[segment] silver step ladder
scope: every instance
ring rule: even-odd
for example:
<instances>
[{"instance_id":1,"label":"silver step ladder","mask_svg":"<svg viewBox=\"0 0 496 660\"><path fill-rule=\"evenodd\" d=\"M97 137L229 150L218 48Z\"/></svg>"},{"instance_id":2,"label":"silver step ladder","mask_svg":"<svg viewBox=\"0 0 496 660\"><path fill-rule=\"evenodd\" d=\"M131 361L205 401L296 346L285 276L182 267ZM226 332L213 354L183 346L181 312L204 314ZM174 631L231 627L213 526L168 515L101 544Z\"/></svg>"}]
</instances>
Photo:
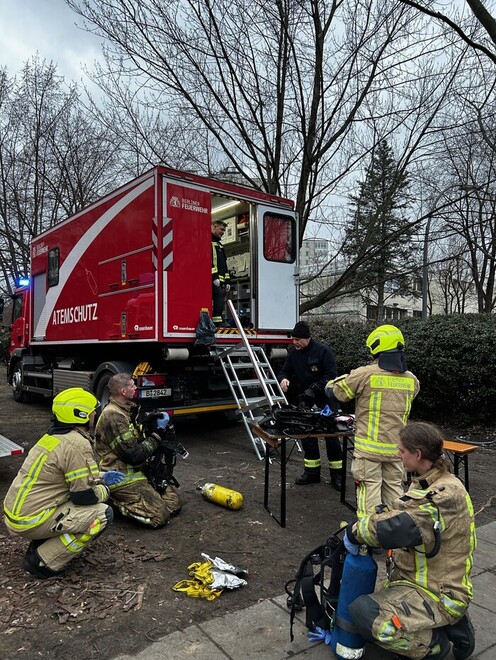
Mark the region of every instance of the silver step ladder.
<instances>
[{"instance_id":1,"label":"silver step ladder","mask_svg":"<svg viewBox=\"0 0 496 660\"><path fill-rule=\"evenodd\" d=\"M275 406L287 405L286 396L282 390L262 346L252 346L249 341L240 322L232 301L228 300L227 306L232 317L235 322L241 338L240 342L221 351L216 356L220 362L227 381L258 459L263 460L266 450L264 441L254 434L250 422L257 422L268 413ZM250 378L245 377L250 371ZM300 445L295 441L300 452Z\"/></svg>"}]
</instances>

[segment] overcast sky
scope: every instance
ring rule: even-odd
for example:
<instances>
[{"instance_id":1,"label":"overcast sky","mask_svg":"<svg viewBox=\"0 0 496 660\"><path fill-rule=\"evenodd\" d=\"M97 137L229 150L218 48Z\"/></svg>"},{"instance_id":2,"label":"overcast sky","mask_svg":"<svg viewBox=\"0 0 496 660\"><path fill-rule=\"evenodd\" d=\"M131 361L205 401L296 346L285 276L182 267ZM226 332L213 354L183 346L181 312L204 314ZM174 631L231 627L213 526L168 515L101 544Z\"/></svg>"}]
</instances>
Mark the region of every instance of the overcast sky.
<instances>
[{"instance_id":1,"label":"overcast sky","mask_svg":"<svg viewBox=\"0 0 496 660\"><path fill-rule=\"evenodd\" d=\"M59 74L64 76L67 81L73 80L79 83L82 79L87 82L83 69L85 65L89 68L93 68L93 63L100 55L100 39L91 34L80 29L75 24L82 24L82 19L69 8L63 0L0 0L0 66L7 66L9 75L15 75L30 57L38 52L41 59L55 62Z\"/></svg>"}]
</instances>

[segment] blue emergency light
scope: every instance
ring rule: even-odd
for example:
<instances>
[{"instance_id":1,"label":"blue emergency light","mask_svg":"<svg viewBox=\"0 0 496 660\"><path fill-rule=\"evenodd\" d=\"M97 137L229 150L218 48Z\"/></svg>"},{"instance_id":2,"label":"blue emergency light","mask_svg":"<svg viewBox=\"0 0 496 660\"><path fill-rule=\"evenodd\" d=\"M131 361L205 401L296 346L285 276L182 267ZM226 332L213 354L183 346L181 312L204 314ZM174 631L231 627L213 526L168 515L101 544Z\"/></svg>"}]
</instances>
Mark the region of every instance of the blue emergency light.
<instances>
[{"instance_id":1,"label":"blue emergency light","mask_svg":"<svg viewBox=\"0 0 496 660\"><path fill-rule=\"evenodd\" d=\"M22 286L28 286L30 283L30 278L28 277L19 276L17 279L17 286L21 287Z\"/></svg>"}]
</instances>

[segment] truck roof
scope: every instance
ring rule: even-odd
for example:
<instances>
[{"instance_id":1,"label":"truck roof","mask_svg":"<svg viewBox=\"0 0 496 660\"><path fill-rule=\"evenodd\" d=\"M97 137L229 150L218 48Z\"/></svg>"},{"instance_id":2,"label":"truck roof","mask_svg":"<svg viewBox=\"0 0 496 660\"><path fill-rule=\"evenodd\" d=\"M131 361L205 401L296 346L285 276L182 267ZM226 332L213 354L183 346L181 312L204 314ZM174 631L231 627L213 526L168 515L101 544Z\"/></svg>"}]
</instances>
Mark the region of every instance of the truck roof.
<instances>
[{"instance_id":1,"label":"truck roof","mask_svg":"<svg viewBox=\"0 0 496 660\"><path fill-rule=\"evenodd\" d=\"M52 227L37 235L35 241L58 228L64 223L72 220L81 214L109 199L122 193L126 188L134 186L138 182L153 176L163 175L168 178L195 184L207 188L215 193L230 195L255 202L270 202L287 207L292 210L295 205L293 200L266 193L252 188L214 178L209 178L193 173L174 169L158 165L151 168L139 176L123 184L72 215L59 222Z\"/></svg>"}]
</instances>

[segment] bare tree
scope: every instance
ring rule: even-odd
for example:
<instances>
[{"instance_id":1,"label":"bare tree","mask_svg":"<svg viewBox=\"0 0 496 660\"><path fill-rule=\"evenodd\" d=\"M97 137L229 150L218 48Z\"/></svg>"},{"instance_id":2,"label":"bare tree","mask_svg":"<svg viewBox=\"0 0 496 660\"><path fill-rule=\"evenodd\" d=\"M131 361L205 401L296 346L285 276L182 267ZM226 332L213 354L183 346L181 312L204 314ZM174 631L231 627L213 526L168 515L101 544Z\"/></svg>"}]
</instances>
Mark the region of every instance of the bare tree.
<instances>
[{"instance_id":1,"label":"bare tree","mask_svg":"<svg viewBox=\"0 0 496 660\"><path fill-rule=\"evenodd\" d=\"M14 276L29 274L31 239L60 220L91 202L115 185L115 147L105 139L105 134L101 127L83 117L76 86L66 86L63 79L56 74L56 67L35 57L26 63L19 77L10 80L5 70L0 73L0 270L3 289L11 293Z\"/></svg>"},{"instance_id":2,"label":"bare tree","mask_svg":"<svg viewBox=\"0 0 496 660\"><path fill-rule=\"evenodd\" d=\"M398 0L404 4L415 9L419 12L435 19L449 28L474 50L487 56L492 62L496 64L496 52L494 48L496 44L496 20L480 0L465 0L472 13L472 21L463 18L458 11L459 3L455 2L448 3L448 8L445 3L432 3L428 0L417 1L413 0ZM448 15L449 5L454 8L453 15ZM442 6L442 11L436 11L435 4ZM490 42L485 41L484 37L489 37ZM474 25L479 26L479 30L474 29Z\"/></svg>"},{"instance_id":3,"label":"bare tree","mask_svg":"<svg viewBox=\"0 0 496 660\"><path fill-rule=\"evenodd\" d=\"M360 113L367 94L382 91L411 58L410 48L416 43L417 25L413 24L410 13L396 3L371 3L364 0L343 1L313 0L303 3L292 0L278 0L272 4L257 0L248 5L240 0L173 0L168 3L146 0L136 5L122 0L67 0L68 4L88 21L87 26L111 41L106 51L108 71L100 71L99 78L119 83L121 101L128 110L137 102L144 117L144 108L155 108L164 126L177 115L184 121L188 137L196 133L203 147L208 136L209 159L205 154L199 168L221 161L255 187L294 198L301 220L301 239L313 211L360 158L345 140L365 118ZM167 163L169 143L161 147L146 133L150 151Z\"/></svg>"},{"instance_id":4,"label":"bare tree","mask_svg":"<svg viewBox=\"0 0 496 660\"><path fill-rule=\"evenodd\" d=\"M466 243L460 236L454 235L444 240L438 240L436 262L431 265L432 281L434 285L429 290L431 310L434 302L437 311L440 306L444 314L462 314L477 310L473 303L475 288L473 283L471 269L467 257ZM443 233L446 233L444 228Z\"/></svg>"},{"instance_id":5,"label":"bare tree","mask_svg":"<svg viewBox=\"0 0 496 660\"><path fill-rule=\"evenodd\" d=\"M65 0L85 20L86 27L107 39L106 66L98 71L96 79L111 99L105 113L108 126L118 126L130 155L134 152L136 172L145 164L158 161L212 175L231 171L255 188L296 199L302 241L309 219L326 222L329 199L333 193L350 194L350 178L358 179L379 138L405 141L398 150L402 170L417 162L419 167L440 145L439 137L446 125L444 111L466 55L448 34L436 33L416 12L396 1L372 3L367 0L308 0L277 0L273 3L255 0L248 5L241 0L144 0L138 4L122 0ZM366 245L349 267L316 297L302 302L301 313L353 290L351 280L355 272L374 255L375 246ZM336 256L341 254L343 234L339 232ZM412 227L421 222L421 214L410 221Z\"/></svg>"},{"instance_id":6,"label":"bare tree","mask_svg":"<svg viewBox=\"0 0 496 660\"><path fill-rule=\"evenodd\" d=\"M479 313L490 313L496 308L496 228L494 220L496 213L496 154L477 130L477 122L462 127L451 136L446 136L445 152L442 164L444 175L453 182L452 190L457 189L456 198L451 204L445 204L443 210L438 215L438 222L442 223L441 231L446 241L451 237L460 257L459 265L452 263L451 272L458 270L460 275L459 280L468 279L461 277L461 264L465 263L470 272L470 278L477 301L477 305ZM453 253L450 258L455 261Z\"/></svg>"}]
</instances>

